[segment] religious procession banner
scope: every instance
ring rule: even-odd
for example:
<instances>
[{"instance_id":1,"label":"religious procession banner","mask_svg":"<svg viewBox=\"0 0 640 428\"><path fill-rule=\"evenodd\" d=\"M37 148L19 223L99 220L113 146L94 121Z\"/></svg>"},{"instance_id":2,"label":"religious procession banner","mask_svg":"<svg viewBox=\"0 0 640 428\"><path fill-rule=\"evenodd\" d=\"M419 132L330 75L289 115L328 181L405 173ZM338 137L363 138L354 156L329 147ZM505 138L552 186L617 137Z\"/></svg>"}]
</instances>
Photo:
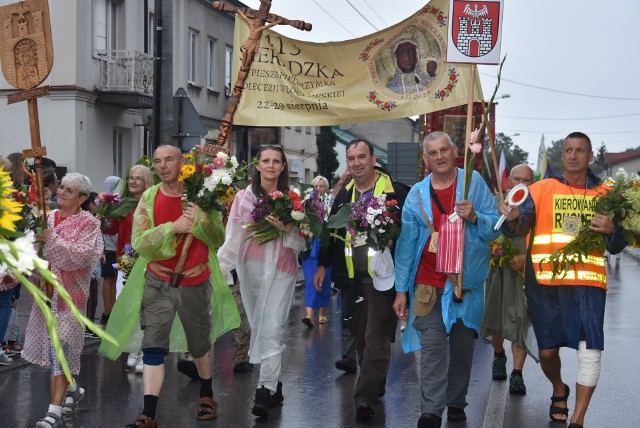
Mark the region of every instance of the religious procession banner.
<instances>
[{"instance_id":1,"label":"religious procession banner","mask_svg":"<svg viewBox=\"0 0 640 428\"><path fill-rule=\"evenodd\" d=\"M341 42L319 43L306 42L288 38L270 30L265 30L244 85L243 94L234 117L234 124L252 126L324 126L408 117L466 104L468 100L469 79L475 78L473 99L480 102L483 98L478 74L472 75L470 65L446 63L448 8L449 0L433 0L408 19L382 31L360 38ZM250 36L249 26L241 19L236 19L234 46L241 46ZM242 53L234 53L233 76L238 74Z\"/></svg>"}]
</instances>

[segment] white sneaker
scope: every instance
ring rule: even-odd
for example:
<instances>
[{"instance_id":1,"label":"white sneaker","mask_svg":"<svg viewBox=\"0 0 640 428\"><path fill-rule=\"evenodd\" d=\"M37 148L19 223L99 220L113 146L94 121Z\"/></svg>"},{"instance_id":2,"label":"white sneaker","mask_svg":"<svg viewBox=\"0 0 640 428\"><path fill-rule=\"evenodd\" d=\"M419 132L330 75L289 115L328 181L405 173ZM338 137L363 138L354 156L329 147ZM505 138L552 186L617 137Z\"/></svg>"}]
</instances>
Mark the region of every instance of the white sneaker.
<instances>
[{"instance_id":1,"label":"white sneaker","mask_svg":"<svg viewBox=\"0 0 640 428\"><path fill-rule=\"evenodd\" d=\"M135 371L136 373L141 374L143 373L143 366L144 366L142 357L142 353L140 353L140 358L137 363L135 367Z\"/></svg>"},{"instance_id":2,"label":"white sneaker","mask_svg":"<svg viewBox=\"0 0 640 428\"><path fill-rule=\"evenodd\" d=\"M0 350L0 365L7 366L13 364L13 359L5 354L6 353Z\"/></svg>"},{"instance_id":3,"label":"white sneaker","mask_svg":"<svg viewBox=\"0 0 640 428\"><path fill-rule=\"evenodd\" d=\"M130 353L127 359L127 367L132 370L135 368L138 363L139 360L141 360L142 354L141 352L133 352L135 353Z\"/></svg>"}]
</instances>

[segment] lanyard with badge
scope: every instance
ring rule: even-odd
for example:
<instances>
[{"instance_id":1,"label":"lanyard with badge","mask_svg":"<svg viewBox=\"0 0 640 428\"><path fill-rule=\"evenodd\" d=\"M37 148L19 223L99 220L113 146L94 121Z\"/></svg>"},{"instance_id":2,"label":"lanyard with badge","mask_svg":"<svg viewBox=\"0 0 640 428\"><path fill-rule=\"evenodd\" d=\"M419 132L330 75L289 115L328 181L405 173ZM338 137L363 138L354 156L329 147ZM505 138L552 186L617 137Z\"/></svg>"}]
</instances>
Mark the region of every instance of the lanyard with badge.
<instances>
[{"instance_id":1,"label":"lanyard with badge","mask_svg":"<svg viewBox=\"0 0 640 428\"><path fill-rule=\"evenodd\" d=\"M586 196L587 190L587 186L585 182L585 186L581 206L580 217L572 215L565 215L563 219L562 228L562 232L567 235L575 237L577 236L584 220L584 216L583 212L585 205ZM567 183L565 178L565 184L569 189L573 198L576 199L576 197L571 186Z\"/></svg>"}]
</instances>

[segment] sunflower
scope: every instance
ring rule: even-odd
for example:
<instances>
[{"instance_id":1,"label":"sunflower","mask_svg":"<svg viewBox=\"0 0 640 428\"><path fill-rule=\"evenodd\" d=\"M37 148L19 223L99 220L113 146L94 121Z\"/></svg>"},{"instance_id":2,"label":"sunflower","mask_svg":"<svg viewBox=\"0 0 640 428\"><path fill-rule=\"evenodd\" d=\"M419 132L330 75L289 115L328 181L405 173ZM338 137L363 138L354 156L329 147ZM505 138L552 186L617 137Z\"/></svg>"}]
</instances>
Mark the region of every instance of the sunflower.
<instances>
[{"instance_id":1,"label":"sunflower","mask_svg":"<svg viewBox=\"0 0 640 428\"><path fill-rule=\"evenodd\" d=\"M15 223L23 218L19 215L22 211L22 204L18 203L10 197L14 193L13 185L9 173L2 170L0 170L0 229L16 231Z\"/></svg>"},{"instance_id":2,"label":"sunflower","mask_svg":"<svg viewBox=\"0 0 640 428\"><path fill-rule=\"evenodd\" d=\"M187 179L193 175L196 171L196 167L191 164L187 164L182 167L181 172L179 177L179 181L183 181Z\"/></svg>"}]
</instances>

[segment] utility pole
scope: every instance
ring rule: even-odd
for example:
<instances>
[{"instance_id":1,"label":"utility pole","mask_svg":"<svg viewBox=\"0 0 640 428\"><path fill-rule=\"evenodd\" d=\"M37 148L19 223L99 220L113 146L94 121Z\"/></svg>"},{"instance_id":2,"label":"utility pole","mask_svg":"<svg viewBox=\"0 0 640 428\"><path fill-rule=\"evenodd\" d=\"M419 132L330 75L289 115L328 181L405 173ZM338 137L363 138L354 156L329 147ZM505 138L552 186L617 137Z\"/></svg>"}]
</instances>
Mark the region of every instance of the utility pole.
<instances>
[{"instance_id":1,"label":"utility pole","mask_svg":"<svg viewBox=\"0 0 640 428\"><path fill-rule=\"evenodd\" d=\"M155 5L156 28L155 33L154 92L153 117L153 133L154 149L161 145L168 144L177 145L173 140L173 56L173 0L156 0Z\"/></svg>"}]
</instances>

